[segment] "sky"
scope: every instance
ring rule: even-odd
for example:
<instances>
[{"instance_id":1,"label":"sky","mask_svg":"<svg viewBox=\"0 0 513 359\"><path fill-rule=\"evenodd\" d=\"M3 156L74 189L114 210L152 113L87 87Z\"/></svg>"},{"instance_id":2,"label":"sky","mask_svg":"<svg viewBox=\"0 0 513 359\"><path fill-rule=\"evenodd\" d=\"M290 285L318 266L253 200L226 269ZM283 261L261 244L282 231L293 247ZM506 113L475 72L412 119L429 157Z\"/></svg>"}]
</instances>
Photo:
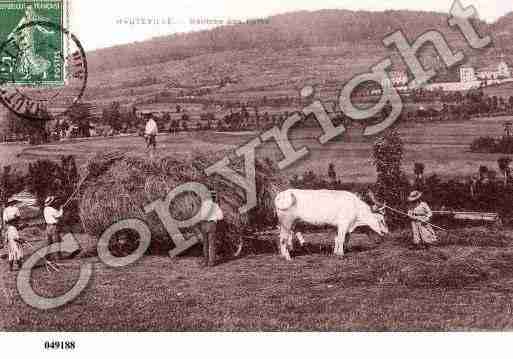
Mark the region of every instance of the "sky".
<instances>
[{"instance_id":1,"label":"sky","mask_svg":"<svg viewBox=\"0 0 513 359\"><path fill-rule=\"evenodd\" d=\"M229 20L245 20L249 18L259 18L292 11L303 10L338 9L379 11L391 9L403 9L444 12L448 14L453 0L437 0L423 1L401 0L251 0L149 0L142 1L111 0L72 0L71 30L80 40L86 50L90 50L145 40L153 37L167 35L178 32L187 32L211 28L217 25L201 24L191 24L190 20L213 20L225 22ZM474 5L481 19L491 22L513 10L513 0L460 0L464 6ZM172 23L158 24L119 24L119 20L130 19L136 22L138 17L163 18Z\"/></svg>"}]
</instances>

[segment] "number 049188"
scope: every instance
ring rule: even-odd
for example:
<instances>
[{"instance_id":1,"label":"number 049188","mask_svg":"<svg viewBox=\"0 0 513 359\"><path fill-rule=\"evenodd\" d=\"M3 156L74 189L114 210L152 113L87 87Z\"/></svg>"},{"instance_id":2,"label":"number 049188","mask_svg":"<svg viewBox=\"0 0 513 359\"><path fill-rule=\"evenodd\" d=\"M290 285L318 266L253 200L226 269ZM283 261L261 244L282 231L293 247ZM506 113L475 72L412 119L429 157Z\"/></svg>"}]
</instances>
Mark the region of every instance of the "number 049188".
<instances>
[{"instance_id":1,"label":"number 049188","mask_svg":"<svg viewBox=\"0 0 513 359\"><path fill-rule=\"evenodd\" d=\"M75 341L45 341L44 344L44 349L49 350L74 350L76 347Z\"/></svg>"}]
</instances>

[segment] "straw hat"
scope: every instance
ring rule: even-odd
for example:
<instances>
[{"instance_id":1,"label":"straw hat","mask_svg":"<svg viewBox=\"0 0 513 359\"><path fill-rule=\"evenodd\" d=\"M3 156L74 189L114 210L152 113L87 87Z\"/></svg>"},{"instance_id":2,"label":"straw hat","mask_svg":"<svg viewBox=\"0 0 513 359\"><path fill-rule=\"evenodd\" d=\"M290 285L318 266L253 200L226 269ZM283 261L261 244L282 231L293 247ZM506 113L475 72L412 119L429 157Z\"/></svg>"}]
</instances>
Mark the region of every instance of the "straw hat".
<instances>
[{"instance_id":1,"label":"straw hat","mask_svg":"<svg viewBox=\"0 0 513 359\"><path fill-rule=\"evenodd\" d=\"M50 196L48 197L47 197L44 204L46 205L44 206L48 206L54 202L55 198L54 196Z\"/></svg>"},{"instance_id":2,"label":"straw hat","mask_svg":"<svg viewBox=\"0 0 513 359\"><path fill-rule=\"evenodd\" d=\"M421 198L422 196L422 192L418 191L415 191L411 192L408 198L409 203L410 202L413 202Z\"/></svg>"}]
</instances>

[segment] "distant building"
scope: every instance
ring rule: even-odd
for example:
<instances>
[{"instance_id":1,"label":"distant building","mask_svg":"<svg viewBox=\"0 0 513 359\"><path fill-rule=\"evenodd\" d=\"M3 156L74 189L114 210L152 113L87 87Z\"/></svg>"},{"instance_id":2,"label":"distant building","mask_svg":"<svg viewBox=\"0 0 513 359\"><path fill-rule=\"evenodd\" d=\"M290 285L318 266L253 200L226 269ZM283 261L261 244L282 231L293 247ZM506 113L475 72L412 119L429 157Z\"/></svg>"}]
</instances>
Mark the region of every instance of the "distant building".
<instances>
[{"instance_id":1,"label":"distant building","mask_svg":"<svg viewBox=\"0 0 513 359\"><path fill-rule=\"evenodd\" d=\"M408 84L408 77L406 72L404 71L393 71L389 72L388 77L383 78L381 82L382 87L385 88L404 86Z\"/></svg>"},{"instance_id":2,"label":"distant building","mask_svg":"<svg viewBox=\"0 0 513 359\"><path fill-rule=\"evenodd\" d=\"M478 80L486 81L493 80L503 79L512 77L511 71L508 64L504 61L502 61L496 66L489 66L477 69L476 71L473 67L460 67L460 82L470 82Z\"/></svg>"},{"instance_id":3,"label":"distant building","mask_svg":"<svg viewBox=\"0 0 513 359\"><path fill-rule=\"evenodd\" d=\"M495 80L499 78L498 67L488 66L478 70L476 73L476 77L481 80Z\"/></svg>"},{"instance_id":4,"label":"distant building","mask_svg":"<svg viewBox=\"0 0 513 359\"><path fill-rule=\"evenodd\" d=\"M467 82L472 82L477 80L476 75L475 69L472 67L461 67L460 70L460 82L464 83Z\"/></svg>"},{"instance_id":5,"label":"distant building","mask_svg":"<svg viewBox=\"0 0 513 359\"><path fill-rule=\"evenodd\" d=\"M498 71L500 79L501 78L511 78L511 71L508 65L505 61L501 61L498 66Z\"/></svg>"}]
</instances>

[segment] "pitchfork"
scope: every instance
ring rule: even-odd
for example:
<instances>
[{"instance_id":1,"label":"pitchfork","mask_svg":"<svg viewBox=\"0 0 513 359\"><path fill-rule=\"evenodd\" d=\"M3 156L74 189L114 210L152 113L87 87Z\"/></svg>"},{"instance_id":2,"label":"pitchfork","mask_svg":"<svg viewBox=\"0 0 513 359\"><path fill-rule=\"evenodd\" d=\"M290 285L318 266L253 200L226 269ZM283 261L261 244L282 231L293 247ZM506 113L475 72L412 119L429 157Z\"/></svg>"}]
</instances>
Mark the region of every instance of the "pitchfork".
<instances>
[{"instance_id":1,"label":"pitchfork","mask_svg":"<svg viewBox=\"0 0 513 359\"><path fill-rule=\"evenodd\" d=\"M46 259L47 258L43 258L45 266L45 269L49 272L53 271L58 272L60 271L59 266L58 264ZM34 247L33 245L26 241L25 241L21 244L28 246L28 247L33 249Z\"/></svg>"}]
</instances>

